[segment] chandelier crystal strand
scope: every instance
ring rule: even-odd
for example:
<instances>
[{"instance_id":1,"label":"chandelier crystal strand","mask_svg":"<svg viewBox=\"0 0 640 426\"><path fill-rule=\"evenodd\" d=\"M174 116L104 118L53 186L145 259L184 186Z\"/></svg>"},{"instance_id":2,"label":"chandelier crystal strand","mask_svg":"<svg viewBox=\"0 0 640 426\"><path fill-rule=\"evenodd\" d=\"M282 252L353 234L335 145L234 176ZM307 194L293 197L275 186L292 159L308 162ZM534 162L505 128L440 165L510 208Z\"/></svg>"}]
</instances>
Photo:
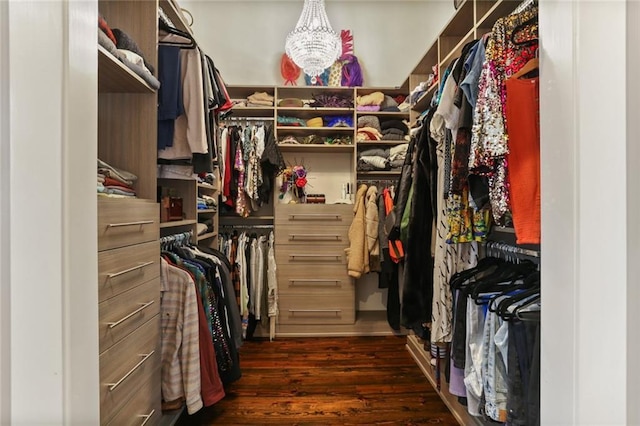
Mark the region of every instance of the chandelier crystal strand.
<instances>
[{"instance_id":1,"label":"chandelier crystal strand","mask_svg":"<svg viewBox=\"0 0 640 426\"><path fill-rule=\"evenodd\" d=\"M286 54L308 75L315 77L320 75L336 61L341 53L341 38L332 28L324 7L324 0L304 0L304 7L296 26L287 36L285 46Z\"/></svg>"}]
</instances>

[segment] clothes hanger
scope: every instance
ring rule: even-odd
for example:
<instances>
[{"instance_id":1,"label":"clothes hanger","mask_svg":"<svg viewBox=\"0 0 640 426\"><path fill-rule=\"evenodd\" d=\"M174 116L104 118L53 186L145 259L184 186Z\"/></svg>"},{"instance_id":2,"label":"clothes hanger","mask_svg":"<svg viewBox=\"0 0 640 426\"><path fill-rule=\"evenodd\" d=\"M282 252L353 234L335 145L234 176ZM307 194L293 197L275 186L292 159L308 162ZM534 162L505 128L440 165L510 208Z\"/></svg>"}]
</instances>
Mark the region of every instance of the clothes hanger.
<instances>
[{"instance_id":1,"label":"clothes hanger","mask_svg":"<svg viewBox=\"0 0 640 426\"><path fill-rule=\"evenodd\" d=\"M159 44L164 45L171 46L175 46L187 49L193 49L197 47L196 43L192 36L188 33L171 26L159 18L158 21L158 25L159 31L166 33L164 39L159 41Z\"/></svg>"},{"instance_id":2,"label":"clothes hanger","mask_svg":"<svg viewBox=\"0 0 640 426\"><path fill-rule=\"evenodd\" d=\"M539 64L538 51L536 48L536 53L535 57L530 60L517 72L512 75L509 79L516 79L520 78L529 73L539 68Z\"/></svg>"},{"instance_id":3,"label":"clothes hanger","mask_svg":"<svg viewBox=\"0 0 640 426\"><path fill-rule=\"evenodd\" d=\"M529 26L538 23L538 18L537 14L532 17L519 24L515 27L511 33L511 37L510 38L512 43L517 46L524 46L533 44L539 42L537 37L527 40L520 41L516 41L518 33L522 31Z\"/></svg>"}]
</instances>

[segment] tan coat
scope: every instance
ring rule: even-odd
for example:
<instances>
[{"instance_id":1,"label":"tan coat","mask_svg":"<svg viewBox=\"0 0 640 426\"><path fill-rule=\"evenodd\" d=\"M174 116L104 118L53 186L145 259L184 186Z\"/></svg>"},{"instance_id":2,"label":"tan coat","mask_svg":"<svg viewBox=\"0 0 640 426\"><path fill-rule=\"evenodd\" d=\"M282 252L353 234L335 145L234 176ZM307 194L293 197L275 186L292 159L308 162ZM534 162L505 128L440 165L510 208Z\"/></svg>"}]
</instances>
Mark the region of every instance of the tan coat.
<instances>
[{"instance_id":1,"label":"tan coat","mask_svg":"<svg viewBox=\"0 0 640 426\"><path fill-rule=\"evenodd\" d=\"M370 271L377 272L381 270L380 260L379 227L379 215L377 201L378 192L376 186L370 186L367 191L365 198L365 223L367 246L369 257Z\"/></svg>"},{"instance_id":2,"label":"tan coat","mask_svg":"<svg viewBox=\"0 0 640 426\"><path fill-rule=\"evenodd\" d=\"M348 232L350 247L345 249L348 259L348 275L357 279L361 277L363 273L369 272L369 251L366 243L365 226L365 197L367 190L367 185L361 185L358 189L354 202L354 217Z\"/></svg>"}]
</instances>

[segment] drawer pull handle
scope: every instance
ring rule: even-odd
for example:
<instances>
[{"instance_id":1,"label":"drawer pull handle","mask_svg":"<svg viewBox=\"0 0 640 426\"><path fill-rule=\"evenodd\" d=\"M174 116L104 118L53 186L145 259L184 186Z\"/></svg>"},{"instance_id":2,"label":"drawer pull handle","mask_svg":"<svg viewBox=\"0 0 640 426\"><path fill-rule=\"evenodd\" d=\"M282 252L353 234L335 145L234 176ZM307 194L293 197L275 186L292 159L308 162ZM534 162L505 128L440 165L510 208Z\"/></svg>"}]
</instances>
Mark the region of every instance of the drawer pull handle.
<instances>
[{"instance_id":1,"label":"drawer pull handle","mask_svg":"<svg viewBox=\"0 0 640 426\"><path fill-rule=\"evenodd\" d=\"M140 426L144 426L154 414L155 413L155 409L151 409L153 410L148 414L144 415L139 415L138 417L144 418L144 419Z\"/></svg>"},{"instance_id":2,"label":"drawer pull handle","mask_svg":"<svg viewBox=\"0 0 640 426\"><path fill-rule=\"evenodd\" d=\"M131 226L141 226L149 224L153 224L155 222L152 220L145 220L147 221L142 221L128 222L120 223L108 224L107 227L108 228L124 227Z\"/></svg>"},{"instance_id":3,"label":"drawer pull handle","mask_svg":"<svg viewBox=\"0 0 640 426\"><path fill-rule=\"evenodd\" d=\"M149 261L133 267L120 271L115 273L107 274L107 278L110 279L117 277L121 275L141 269L154 263L154 261Z\"/></svg>"},{"instance_id":4,"label":"drawer pull handle","mask_svg":"<svg viewBox=\"0 0 640 426\"><path fill-rule=\"evenodd\" d=\"M312 279L293 279L289 280L291 286L295 286L297 284L295 283L306 284L312 284L327 283L332 285L339 286L340 285L342 281L340 280L332 280Z\"/></svg>"},{"instance_id":5,"label":"drawer pull handle","mask_svg":"<svg viewBox=\"0 0 640 426\"><path fill-rule=\"evenodd\" d=\"M115 383L111 383L107 384L109 387L109 391L113 391L137 369L156 352L153 349L150 353L146 354L140 354L138 355L144 358L140 361L130 370L119 380Z\"/></svg>"},{"instance_id":6,"label":"drawer pull handle","mask_svg":"<svg viewBox=\"0 0 640 426\"><path fill-rule=\"evenodd\" d=\"M119 320L115 322L111 322L107 324L109 324L109 328L112 329L119 325L130 318L148 307L154 303L154 300L144 303L142 303L140 307Z\"/></svg>"},{"instance_id":7,"label":"drawer pull handle","mask_svg":"<svg viewBox=\"0 0 640 426\"><path fill-rule=\"evenodd\" d=\"M297 239L302 240L310 240L308 239L317 240L331 240L341 241L341 235L313 234L290 234L288 240L293 241Z\"/></svg>"},{"instance_id":8,"label":"drawer pull handle","mask_svg":"<svg viewBox=\"0 0 640 426\"><path fill-rule=\"evenodd\" d=\"M326 254L328 255L320 254L292 254L288 256L291 260L295 260L297 258L310 258L314 259L327 258L334 258L338 261L342 259L342 255L334 255Z\"/></svg>"},{"instance_id":9,"label":"drawer pull handle","mask_svg":"<svg viewBox=\"0 0 640 426\"><path fill-rule=\"evenodd\" d=\"M296 312L303 313L335 313L336 315L342 312L342 310L340 309L289 309L290 314L295 314Z\"/></svg>"},{"instance_id":10,"label":"drawer pull handle","mask_svg":"<svg viewBox=\"0 0 640 426\"><path fill-rule=\"evenodd\" d=\"M296 214L289 215L289 220L331 220L342 221L342 215L336 214L300 214L296 215Z\"/></svg>"}]
</instances>

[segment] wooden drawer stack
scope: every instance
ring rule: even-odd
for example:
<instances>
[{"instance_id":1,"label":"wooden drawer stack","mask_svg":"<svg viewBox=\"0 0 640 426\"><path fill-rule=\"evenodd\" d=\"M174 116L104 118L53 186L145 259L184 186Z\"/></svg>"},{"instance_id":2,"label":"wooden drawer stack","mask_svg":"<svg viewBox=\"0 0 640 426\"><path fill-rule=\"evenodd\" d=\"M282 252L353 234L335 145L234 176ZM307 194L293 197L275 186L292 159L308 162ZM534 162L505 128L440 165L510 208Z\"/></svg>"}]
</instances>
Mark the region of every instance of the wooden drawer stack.
<instances>
[{"instance_id":1,"label":"wooden drawer stack","mask_svg":"<svg viewBox=\"0 0 640 426\"><path fill-rule=\"evenodd\" d=\"M156 203L144 200L98 199L98 248L100 380L101 424L118 425L153 425L159 422L161 415L160 358L160 328L159 323L160 297L160 286L159 209Z\"/></svg>"},{"instance_id":2,"label":"wooden drawer stack","mask_svg":"<svg viewBox=\"0 0 640 426\"><path fill-rule=\"evenodd\" d=\"M278 275L279 307L278 321L280 325L312 325L353 324L355 320L355 289L353 281L347 274L346 257L345 250L348 246L348 231L353 215L351 205L278 205L276 209L275 225L276 259Z\"/></svg>"}]
</instances>

